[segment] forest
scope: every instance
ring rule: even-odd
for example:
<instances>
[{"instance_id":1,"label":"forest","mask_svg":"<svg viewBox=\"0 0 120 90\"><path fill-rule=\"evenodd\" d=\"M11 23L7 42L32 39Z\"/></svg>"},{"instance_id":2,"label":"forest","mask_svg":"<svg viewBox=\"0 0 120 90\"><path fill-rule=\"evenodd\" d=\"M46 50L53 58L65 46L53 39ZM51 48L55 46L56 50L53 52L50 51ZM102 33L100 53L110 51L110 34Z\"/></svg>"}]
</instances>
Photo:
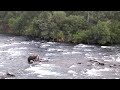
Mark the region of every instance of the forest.
<instances>
[{"instance_id":1,"label":"forest","mask_svg":"<svg viewBox=\"0 0 120 90\"><path fill-rule=\"evenodd\" d=\"M32 38L36 38L40 40L53 41L57 42L61 42L77 44L82 43L87 44L106 45L120 44L120 11L0 11L0 33L4 33L16 35L27 36Z\"/></svg>"}]
</instances>

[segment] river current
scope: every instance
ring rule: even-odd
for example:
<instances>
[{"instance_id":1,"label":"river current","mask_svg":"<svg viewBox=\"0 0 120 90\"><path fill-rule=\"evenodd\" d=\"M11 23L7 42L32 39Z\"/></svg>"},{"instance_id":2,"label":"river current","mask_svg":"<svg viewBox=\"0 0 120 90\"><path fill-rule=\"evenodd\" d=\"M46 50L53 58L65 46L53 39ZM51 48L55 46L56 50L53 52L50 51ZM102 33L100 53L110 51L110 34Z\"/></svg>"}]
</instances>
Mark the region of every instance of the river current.
<instances>
[{"instance_id":1,"label":"river current","mask_svg":"<svg viewBox=\"0 0 120 90\"><path fill-rule=\"evenodd\" d=\"M61 43L53 42L48 42L29 40L28 38L20 36L12 36L0 34L0 75L1 75L7 72L11 73L15 75L15 77L4 78L7 79L119 79L120 77L120 46L103 46L87 45L83 44L73 45ZM47 60L49 61L47 62L43 62L31 64L28 64L27 59L30 54L38 54L42 59Z\"/></svg>"}]
</instances>

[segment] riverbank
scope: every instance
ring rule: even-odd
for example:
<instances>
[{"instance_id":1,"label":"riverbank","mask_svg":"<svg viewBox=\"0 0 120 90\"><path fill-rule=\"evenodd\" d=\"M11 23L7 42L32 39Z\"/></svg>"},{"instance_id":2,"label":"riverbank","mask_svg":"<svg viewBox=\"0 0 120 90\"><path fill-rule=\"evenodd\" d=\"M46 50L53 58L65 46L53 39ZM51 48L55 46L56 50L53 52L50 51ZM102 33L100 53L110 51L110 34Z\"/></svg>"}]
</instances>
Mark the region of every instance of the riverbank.
<instances>
[{"instance_id":1,"label":"riverbank","mask_svg":"<svg viewBox=\"0 0 120 90\"><path fill-rule=\"evenodd\" d=\"M69 44L73 46L77 45L78 44L83 44L90 45L103 46L114 46L118 45L119 47L120 44L106 44L104 45L100 44L96 44L90 43L92 44L88 43L76 43L70 42L60 41L54 40L50 40L46 39L48 40L42 39L40 39L40 38L36 36L36 37L24 35L22 35L11 33L0 33L0 34L9 36L13 36L24 37L28 40L32 40L30 41L34 40L34 41L47 42L57 42L63 44L61 43L65 44Z\"/></svg>"}]
</instances>

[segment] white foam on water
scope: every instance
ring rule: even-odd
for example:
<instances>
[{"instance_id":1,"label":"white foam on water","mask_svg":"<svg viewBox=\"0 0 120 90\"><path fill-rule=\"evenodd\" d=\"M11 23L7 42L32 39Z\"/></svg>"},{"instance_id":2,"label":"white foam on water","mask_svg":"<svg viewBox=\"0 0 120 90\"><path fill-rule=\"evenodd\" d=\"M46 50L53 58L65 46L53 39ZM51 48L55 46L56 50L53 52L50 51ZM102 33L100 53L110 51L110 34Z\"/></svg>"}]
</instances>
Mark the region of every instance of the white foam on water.
<instances>
[{"instance_id":1,"label":"white foam on water","mask_svg":"<svg viewBox=\"0 0 120 90\"><path fill-rule=\"evenodd\" d=\"M113 61L114 59L115 61L115 57L111 57Z\"/></svg>"},{"instance_id":2,"label":"white foam on water","mask_svg":"<svg viewBox=\"0 0 120 90\"><path fill-rule=\"evenodd\" d=\"M11 46L11 44L1 44L0 47L4 47Z\"/></svg>"},{"instance_id":3,"label":"white foam on water","mask_svg":"<svg viewBox=\"0 0 120 90\"><path fill-rule=\"evenodd\" d=\"M120 78L114 78L116 79L120 79Z\"/></svg>"},{"instance_id":4,"label":"white foam on water","mask_svg":"<svg viewBox=\"0 0 120 90\"><path fill-rule=\"evenodd\" d=\"M112 70L108 68L101 69L97 69L93 68L89 70L88 68L87 71L85 74L87 74L89 76L102 76L101 72L108 71Z\"/></svg>"},{"instance_id":5,"label":"white foam on water","mask_svg":"<svg viewBox=\"0 0 120 90\"><path fill-rule=\"evenodd\" d=\"M13 43L10 44L13 45L18 45L22 43L19 43L13 42Z\"/></svg>"},{"instance_id":6,"label":"white foam on water","mask_svg":"<svg viewBox=\"0 0 120 90\"><path fill-rule=\"evenodd\" d=\"M7 41L7 42L12 41L14 41L14 39L12 38L8 40Z\"/></svg>"},{"instance_id":7,"label":"white foam on water","mask_svg":"<svg viewBox=\"0 0 120 90\"><path fill-rule=\"evenodd\" d=\"M84 55L89 57L90 56L91 58L92 55L88 53L87 53Z\"/></svg>"},{"instance_id":8,"label":"white foam on water","mask_svg":"<svg viewBox=\"0 0 120 90\"><path fill-rule=\"evenodd\" d=\"M74 72L76 71L70 70L67 72L74 75L72 76L77 76L78 73Z\"/></svg>"},{"instance_id":9,"label":"white foam on water","mask_svg":"<svg viewBox=\"0 0 120 90\"><path fill-rule=\"evenodd\" d=\"M12 51L11 56L21 56L19 55L24 54L19 51L15 51L17 52L13 52Z\"/></svg>"},{"instance_id":10,"label":"white foam on water","mask_svg":"<svg viewBox=\"0 0 120 90\"><path fill-rule=\"evenodd\" d=\"M73 65L68 68L73 68L77 66L75 65Z\"/></svg>"},{"instance_id":11,"label":"white foam on water","mask_svg":"<svg viewBox=\"0 0 120 90\"><path fill-rule=\"evenodd\" d=\"M52 53L46 53L45 56L56 56L58 54Z\"/></svg>"},{"instance_id":12,"label":"white foam on water","mask_svg":"<svg viewBox=\"0 0 120 90\"><path fill-rule=\"evenodd\" d=\"M108 46L101 46L101 48L107 48L112 49L116 47Z\"/></svg>"},{"instance_id":13,"label":"white foam on water","mask_svg":"<svg viewBox=\"0 0 120 90\"><path fill-rule=\"evenodd\" d=\"M65 54L71 54L71 52L63 52L62 54L64 55Z\"/></svg>"},{"instance_id":14,"label":"white foam on water","mask_svg":"<svg viewBox=\"0 0 120 90\"><path fill-rule=\"evenodd\" d=\"M21 42L21 44L30 44L30 42Z\"/></svg>"},{"instance_id":15,"label":"white foam on water","mask_svg":"<svg viewBox=\"0 0 120 90\"><path fill-rule=\"evenodd\" d=\"M31 71L36 74L40 74L37 76L40 77L51 75L50 76L52 75L53 76L62 76L62 74L57 72L52 71L52 69L56 67L55 65L51 64L43 64L39 65L34 66L36 67L31 67L25 70L30 71Z\"/></svg>"},{"instance_id":16,"label":"white foam on water","mask_svg":"<svg viewBox=\"0 0 120 90\"><path fill-rule=\"evenodd\" d=\"M70 53L74 54L81 54L81 52L77 52L74 51Z\"/></svg>"},{"instance_id":17,"label":"white foam on water","mask_svg":"<svg viewBox=\"0 0 120 90\"><path fill-rule=\"evenodd\" d=\"M115 60L118 62L120 62L120 57L119 57Z\"/></svg>"},{"instance_id":18,"label":"white foam on water","mask_svg":"<svg viewBox=\"0 0 120 90\"><path fill-rule=\"evenodd\" d=\"M46 42L49 44L55 44L57 42Z\"/></svg>"},{"instance_id":19,"label":"white foam on water","mask_svg":"<svg viewBox=\"0 0 120 90\"><path fill-rule=\"evenodd\" d=\"M49 52L54 51L56 51L61 52L66 50L61 49L49 48L46 50Z\"/></svg>"},{"instance_id":20,"label":"white foam on water","mask_svg":"<svg viewBox=\"0 0 120 90\"><path fill-rule=\"evenodd\" d=\"M13 51L25 49L29 49L26 47L22 47L18 48L11 48L7 50L9 51Z\"/></svg>"},{"instance_id":21,"label":"white foam on water","mask_svg":"<svg viewBox=\"0 0 120 90\"><path fill-rule=\"evenodd\" d=\"M84 51L93 51L90 49L84 49Z\"/></svg>"},{"instance_id":22,"label":"white foam on water","mask_svg":"<svg viewBox=\"0 0 120 90\"><path fill-rule=\"evenodd\" d=\"M5 66L3 64L5 63L3 62L2 63L1 61L0 66Z\"/></svg>"},{"instance_id":23,"label":"white foam on water","mask_svg":"<svg viewBox=\"0 0 120 90\"><path fill-rule=\"evenodd\" d=\"M111 56L105 56L101 58L104 59L102 60L109 62L117 62L115 61L120 62L118 57L116 60L115 57Z\"/></svg>"},{"instance_id":24,"label":"white foam on water","mask_svg":"<svg viewBox=\"0 0 120 90\"><path fill-rule=\"evenodd\" d=\"M77 74L75 71L71 70L69 70L68 73L72 73Z\"/></svg>"},{"instance_id":25,"label":"white foam on water","mask_svg":"<svg viewBox=\"0 0 120 90\"><path fill-rule=\"evenodd\" d=\"M101 46L101 48L107 48L107 46Z\"/></svg>"},{"instance_id":26,"label":"white foam on water","mask_svg":"<svg viewBox=\"0 0 120 90\"><path fill-rule=\"evenodd\" d=\"M47 75L58 76L62 76L60 73L54 72L47 70L36 70L38 71L34 73L38 73L41 74L37 76L39 77Z\"/></svg>"},{"instance_id":27,"label":"white foam on water","mask_svg":"<svg viewBox=\"0 0 120 90\"><path fill-rule=\"evenodd\" d=\"M48 51L55 51L57 49L53 48L48 48L47 52Z\"/></svg>"},{"instance_id":28,"label":"white foam on water","mask_svg":"<svg viewBox=\"0 0 120 90\"><path fill-rule=\"evenodd\" d=\"M104 79L108 79L106 78L101 78Z\"/></svg>"},{"instance_id":29,"label":"white foam on water","mask_svg":"<svg viewBox=\"0 0 120 90\"><path fill-rule=\"evenodd\" d=\"M45 57L40 59L44 60L49 60L49 58L47 57Z\"/></svg>"},{"instance_id":30,"label":"white foam on water","mask_svg":"<svg viewBox=\"0 0 120 90\"><path fill-rule=\"evenodd\" d=\"M62 49L57 49L58 53L59 52L65 51Z\"/></svg>"},{"instance_id":31,"label":"white foam on water","mask_svg":"<svg viewBox=\"0 0 120 90\"><path fill-rule=\"evenodd\" d=\"M102 53L99 53L99 55L102 55Z\"/></svg>"},{"instance_id":32,"label":"white foam on water","mask_svg":"<svg viewBox=\"0 0 120 90\"><path fill-rule=\"evenodd\" d=\"M116 57L109 55L111 56L105 56L101 58L105 61L112 62L117 62L115 61L120 62L120 58L118 57L119 58L114 58Z\"/></svg>"},{"instance_id":33,"label":"white foam on water","mask_svg":"<svg viewBox=\"0 0 120 90\"><path fill-rule=\"evenodd\" d=\"M14 42L10 44L0 44L0 47L5 47L14 45L18 45L22 43L16 43Z\"/></svg>"},{"instance_id":34,"label":"white foam on water","mask_svg":"<svg viewBox=\"0 0 120 90\"><path fill-rule=\"evenodd\" d=\"M6 52L8 51L0 51L0 53Z\"/></svg>"},{"instance_id":35,"label":"white foam on water","mask_svg":"<svg viewBox=\"0 0 120 90\"><path fill-rule=\"evenodd\" d=\"M57 67L59 67L54 64L41 64L40 62L41 67L47 68L48 70L48 68L51 69Z\"/></svg>"},{"instance_id":36,"label":"white foam on water","mask_svg":"<svg viewBox=\"0 0 120 90\"><path fill-rule=\"evenodd\" d=\"M6 52L10 54L10 56L19 56L25 54L20 51L18 51L14 48L11 48L6 51Z\"/></svg>"},{"instance_id":37,"label":"white foam on water","mask_svg":"<svg viewBox=\"0 0 120 90\"><path fill-rule=\"evenodd\" d=\"M113 62L113 60L103 60L109 62Z\"/></svg>"},{"instance_id":38,"label":"white foam on water","mask_svg":"<svg viewBox=\"0 0 120 90\"><path fill-rule=\"evenodd\" d=\"M95 46L82 44L77 44L79 45L74 46L74 48L77 48L84 47L82 48L87 47L95 47Z\"/></svg>"},{"instance_id":39,"label":"white foam on water","mask_svg":"<svg viewBox=\"0 0 120 90\"><path fill-rule=\"evenodd\" d=\"M88 58L93 59L94 58L91 54L87 53L84 55Z\"/></svg>"},{"instance_id":40,"label":"white foam on water","mask_svg":"<svg viewBox=\"0 0 120 90\"><path fill-rule=\"evenodd\" d=\"M40 47L43 48L49 47L51 45L43 43L42 43Z\"/></svg>"},{"instance_id":41,"label":"white foam on water","mask_svg":"<svg viewBox=\"0 0 120 90\"><path fill-rule=\"evenodd\" d=\"M74 51L70 52L65 52L61 53L64 55L65 54L81 54L81 52L77 52Z\"/></svg>"},{"instance_id":42,"label":"white foam on water","mask_svg":"<svg viewBox=\"0 0 120 90\"><path fill-rule=\"evenodd\" d=\"M2 66L3 67L5 65L0 65L0 68Z\"/></svg>"},{"instance_id":43,"label":"white foam on water","mask_svg":"<svg viewBox=\"0 0 120 90\"><path fill-rule=\"evenodd\" d=\"M19 49L29 49L26 47L19 47L21 48L16 48Z\"/></svg>"},{"instance_id":44,"label":"white foam on water","mask_svg":"<svg viewBox=\"0 0 120 90\"><path fill-rule=\"evenodd\" d=\"M110 56L104 56L102 57L108 58Z\"/></svg>"},{"instance_id":45,"label":"white foam on water","mask_svg":"<svg viewBox=\"0 0 120 90\"><path fill-rule=\"evenodd\" d=\"M4 72L0 72L0 76L4 76L6 74Z\"/></svg>"}]
</instances>

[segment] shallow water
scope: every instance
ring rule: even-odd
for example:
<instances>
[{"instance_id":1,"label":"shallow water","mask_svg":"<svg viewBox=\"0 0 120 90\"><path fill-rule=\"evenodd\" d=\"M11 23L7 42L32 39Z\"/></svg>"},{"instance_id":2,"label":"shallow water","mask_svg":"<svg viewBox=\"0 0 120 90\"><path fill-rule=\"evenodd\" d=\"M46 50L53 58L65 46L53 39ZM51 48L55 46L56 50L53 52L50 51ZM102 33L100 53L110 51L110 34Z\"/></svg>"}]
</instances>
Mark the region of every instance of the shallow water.
<instances>
[{"instance_id":1,"label":"shallow water","mask_svg":"<svg viewBox=\"0 0 120 90\"><path fill-rule=\"evenodd\" d=\"M31 41L25 37L17 36L9 36L1 34L0 35L0 73L3 73L8 72L13 73L16 77L10 79L119 79L120 77L120 47L118 46L99 46L91 45L79 44L74 46L74 45L60 43L52 42L45 42L35 41L33 40ZM31 64L31 65L27 63L27 57L32 54L33 53L40 55L42 59L47 60L49 60L49 62L44 62ZM99 65L98 62L100 62L104 63L106 65ZM93 62L96 61L98 61L97 62ZM92 60L94 61L89 61Z\"/></svg>"}]
</instances>

